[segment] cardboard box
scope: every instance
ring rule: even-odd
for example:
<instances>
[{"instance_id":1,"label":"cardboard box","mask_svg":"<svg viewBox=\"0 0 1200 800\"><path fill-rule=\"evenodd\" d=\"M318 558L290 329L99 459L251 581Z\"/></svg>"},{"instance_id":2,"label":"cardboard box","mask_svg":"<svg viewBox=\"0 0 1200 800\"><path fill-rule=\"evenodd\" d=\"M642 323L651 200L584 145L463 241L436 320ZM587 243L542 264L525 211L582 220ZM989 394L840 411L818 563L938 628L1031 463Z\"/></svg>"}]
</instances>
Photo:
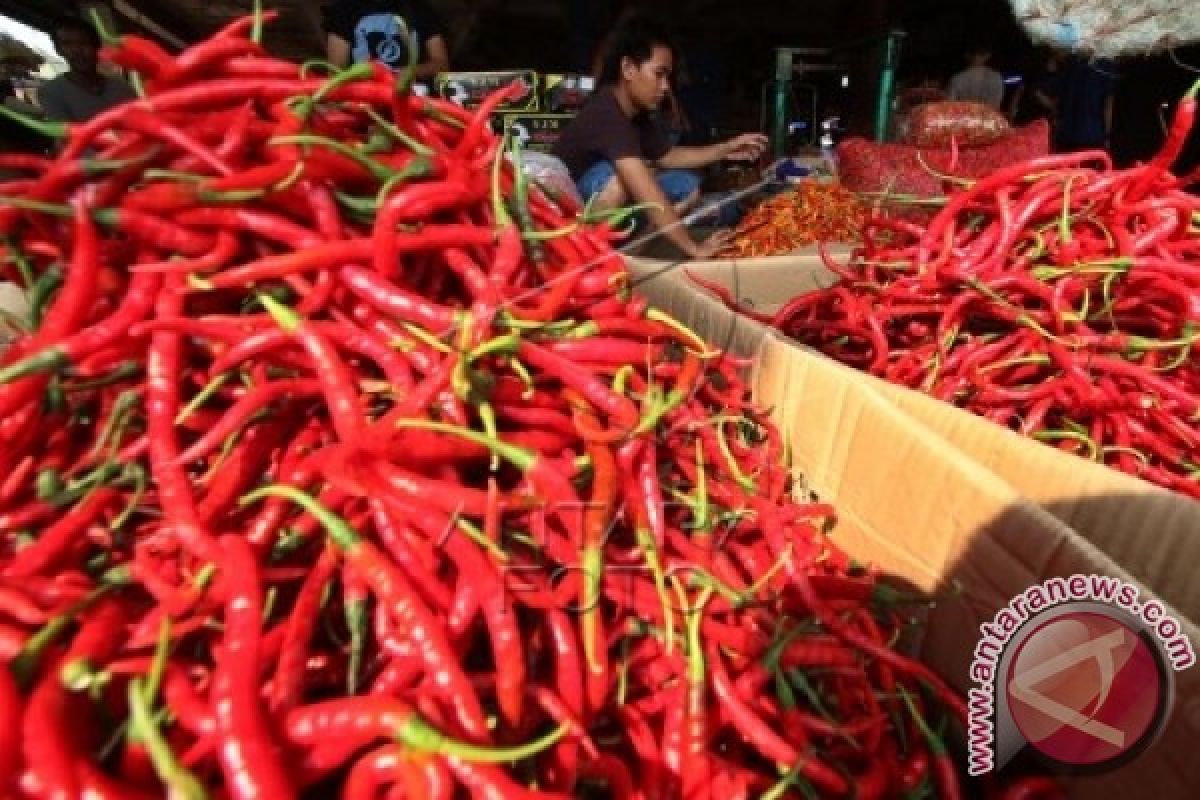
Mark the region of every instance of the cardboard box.
<instances>
[{"instance_id":1,"label":"cardboard box","mask_svg":"<svg viewBox=\"0 0 1200 800\"><path fill-rule=\"evenodd\" d=\"M829 360L769 336L757 338L751 381L756 402L769 409L788 443L793 465L817 494L836 505L840 518L832 537L855 557L876 564L882 571L928 594L932 599L919 656L961 691L970 688L969 668L981 626L1022 591L1052 576L1106 575L1137 584L1136 577L1056 518L1027 500L1004 481L900 409L852 372ZM1131 796L1189 798L1200 788L1200 760L1191 755L1200 730L1200 666L1177 674L1177 701L1164 736L1138 759L1115 772L1069 781L1071 796L1091 800L1126 800ZM1200 628L1173 609L1192 641L1200 643ZM665 294L684 291L678 284L658 294L664 306L674 305ZM755 334L746 327L741 345L748 345Z\"/></svg>"},{"instance_id":2,"label":"cardboard box","mask_svg":"<svg viewBox=\"0 0 1200 800\"><path fill-rule=\"evenodd\" d=\"M546 114L506 113L500 116L501 132L507 132L520 141L523 149L546 153L550 152L564 129L574 118L574 114Z\"/></svg>"},{"instance_id":3,"label":"cardboard box","mask_svg":"<svg viewBox=\"0 0 1200 800\"><path fill-rule=\"evenodd\" d=\"M436 95L470 109L476 109L487 95L516 81L522 82L527 91L523 97L515 101L502 105L499 110L534 112L539 111L539 74L530 70L515 70L511 71L442 73L436 77L434 87Z\"/></svg>"},{"instance_id":4,"label":"cardboard box","mask_svg":"<svg viewBox=\"0 0 1200 800\"><path fill-rule=\"evenodd\" d=\"M1200 620L1200 582L1193 577L1200 558L1200 503L1110 468L1058 451L923 394L887 383L847 367L837 367L917 421L976 463L1009 485L1018 495L1046 510L1194 620ZM694 327L716 344L746 357L758 353L767 340L785 340L780 333L734 313L688 279L684 269L728 288L745 308L770 314L790 298L831 284L837 279L812 252L791 257L718 262L694 262L677 267L670 262L631 259L636 287L656 304Z\"/></svg>"},{"instance_id":5,"label":"cardboard box","mask_svg":"<svg viewBox=\"0 0 1200 800\"><path fill-rule=\"evenodd\" d=\"M904 409L862 374L783 340L771 330L735 314L685 282L682 273L664 262L633 263L635 289L718 345L751 358L750 381L757 403L770 410L786 439L793 465L811 490L836 505L840 516L834 539L855 557L872 563L891 576L929 594L932 601L918 655L961 691L970 688L969 669L980 627L1023 590L1053 576L1096 573L1134 582L1145 595L1187 596L1190 579L1179 570L1152 581L1141 580L1098 547ZM1200 760L1191 755L1200 730L1200 666L1176 675L1177 700L1163 737L1143 756L1115 772L1070 781L1071 797L1093 800L1126 800L1130 796L1191 798L1200 784ZM740 297L761 290L821 285L831 277L820 270L792 269L785 278L753 263L701 265L703 271L741 278L729 284ZM1183 551L1187 540L1169 544L1148 536L1140 539L1144 547L1194 565L1200 544ZM1083 495L1077 499L1076 517L1099 516L1107 512L1109 497ZM1196 619L1173 607L1171 613L1179 619L1194 644L1200 641ZM765 310L778 302L763 294L758 305ZM970 415L945 406L945 410L974 420Z\"/></svg>"}]
</instances>

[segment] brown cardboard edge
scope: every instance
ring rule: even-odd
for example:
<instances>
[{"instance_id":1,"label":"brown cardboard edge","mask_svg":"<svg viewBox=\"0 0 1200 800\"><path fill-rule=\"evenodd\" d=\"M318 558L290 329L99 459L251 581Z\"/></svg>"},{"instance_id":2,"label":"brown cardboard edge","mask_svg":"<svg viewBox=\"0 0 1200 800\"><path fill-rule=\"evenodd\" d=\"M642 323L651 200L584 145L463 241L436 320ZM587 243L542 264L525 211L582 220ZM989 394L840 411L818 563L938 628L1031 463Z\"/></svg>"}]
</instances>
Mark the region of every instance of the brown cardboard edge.
<instances>
[{"instance_id":1,"label":"brown cardboard edge","mask_svg":"<svg viewBox=\"0 0 1200 800\"><path fill-rule=\"evenodd\" d=\"M1194 618L1200 618L1200 582L1193 578L1196 563L1200 563L1200 503L1108 467L1060 452L930 397L851 370L886 397L936 431L944 439L1008 482L1013 488L1066 523L1139 578L1154 586L1158 594ZM804 256L789 260L760 260L749 265L741 262L710 262L687 265L699 275L729 287L738 299L762 300L774 285L771 275L779 275L780 295L790 297L793 289L823 285L833 277L819 258ZM661 300L690 314L693 309L705 309L701 321L718 317L714 307L730 314L724 306L681 274L668 290L662 286ZM771 330L770 334L794 347L802 347ZM708 303L687 298L688 293L702 294ZM758 302L759 309L771 310L778 303ZM744 324L753 329L766 329L745 317Z\"/></svg>"},{"instance_id":2,"label":"brown cardboard edge","mask_svg":"<svg viewBox=\"0 0 1200 800\"><path fill-rule=\"evenodd\" d=\"M963 689L975 639L962 631L973 631L1020 591L1048 576L1077 573L1109 575L1138 585L1144 595L1152 593L1112 559L1053 516L1025 501L1010 485L949 444L920 420L907 417L858 373L787 341L773 330L738 315L687 283L681 272L645 262L630 264L633 272L642 279L638 288L654 303L711 339L725 341L737 355L753 357L752 378L758 399L770 404L779 391L770 389L770 381L794 382L786 375L795 368L795 359L808 358L808 367L826 376L841 375L832 385L855 405L851 412L842 403L816 404L816 409L834 407L846 430L861 427L861 419L888 416L909 449L875 467L885 476L873 479L886 485L892 475L908 471L926 475L931 469L912 470L914 453L935 454L942 475L953 475L933 489L904 484L895 492L908 502L932 495L936 501L925 506L958 521L962 504L946 503L946 492L983 489L991 507L1001 509L976 527L974 550L954 565L955 578L940 587L921 648L928 661L954 683ZM1073 797L1124 800L1131 791L1148 791L1164 797L1189 796L1188 789L1200 784L1200 761L1191 756L1191 746L1200 732L1200 668L1178 675L1178 706L1160 743L1130 767L1109 775L1072 781ZM843 515L837 540L848 549L887 554L879 561L929 586L932 574L927 566L916 575L907 545L869 520L875 495L865 480L845 480L854 461L844 461L833 444L819 444L823 455L808 458L810 485L838 504ZM1200 642L1200 630L1190 618L1172 611L1194 643ZM908 513L908 530L925 530L928 523ZM960 595L958 585L974 587ZM789 354L780 368L780 352ZM855 496L855 486L867 496ZM835 427L826 417L824 426Z\"/></svg>"},{"instance_id":3,"label":"brown cardboard edge","mask_svg":"<svg viewBox=\"0 0 1200 800\"><path fill-rule=\"evenodd\" d=\"M979 627L1023 590L1051 576L1104 574L1138 586L1144 601L1155 594L1112 559L1053 516L1025 500L1011 486L876 393L856 373L818 355L773 338L763 338L754 362L752 382L756 402L769 408L791 447L793 465L807 477L809 487L835 504L841 517L833 538L854 555L868 560L935 597L921 647L921 657L961 690L969 688L967 678ZM1072 796L1115 800L1136 789L1167 797L1181 797L1200 780L1200 767L1190 753L1200 729L1200 668L1177 676L1178 705L1163 739L1137 762L1121 770L1073 785ZM1200 643L1200 627L1173 607L1170 611L1194 644Z\"/></svg>"},{"instance_id":4,"label":"brown cardboard edge","mask_svg":"<svg viewBox=\"0 0 1200 800\"><path fill-rule=\"evenodd\" d=\"M1092 543L1139 578L1151 582L1162 597L1195 618L1200 618L1200 581L1196 580L1196 565L1200 564L1200 503L1108 467L1061 452L920 393L875 380L877 390L968 455L1077 531L1083 532Z\"/></svg>"}]
</instances>

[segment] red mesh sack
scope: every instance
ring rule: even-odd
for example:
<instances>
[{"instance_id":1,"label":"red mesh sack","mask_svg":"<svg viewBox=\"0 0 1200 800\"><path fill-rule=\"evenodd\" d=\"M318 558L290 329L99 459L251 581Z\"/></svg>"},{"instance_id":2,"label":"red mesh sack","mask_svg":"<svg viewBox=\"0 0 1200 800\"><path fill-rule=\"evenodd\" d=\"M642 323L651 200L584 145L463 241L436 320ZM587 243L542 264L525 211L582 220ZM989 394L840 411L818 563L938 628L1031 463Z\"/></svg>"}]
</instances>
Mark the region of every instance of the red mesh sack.
<instances>
[{"instance_id":1,"label":"red mesh sack","mask_svg":"<svg viewBox=\"0 0 1200 800\"><path fill-rule=\"evenodd\" d=\"M908 143L921 147L932 148L948 148L954 139L961 148L975 148L995 143L1012 133L1007 118L989 106L972 102L948 101L926 103L917 107L911 112L908 131Z\"/></svg>"},{"instance_id":2,"label":"red mesh sack","mask_svg":"<svg viewBox=\"0 0 1200 800\"><path fill-rule=\"evenodd\" d=\"M924 199L939 198L945 194L941 179L935 173L948 173L958 177L977 179L985 176L999 168L1049 154L1049 125L1042 119L1024 127L1013 129L1011 134L989 146L960 150L957 168L950 170L951 153L949 149L925 148L896 143L879 144L862 138L847 139L838 146L839 177L844 186L858 193L884 193ZM899 204L894 207L905 211L905 216L922 216L920 209L905 209Z\"/></svg>"}]
</instances>

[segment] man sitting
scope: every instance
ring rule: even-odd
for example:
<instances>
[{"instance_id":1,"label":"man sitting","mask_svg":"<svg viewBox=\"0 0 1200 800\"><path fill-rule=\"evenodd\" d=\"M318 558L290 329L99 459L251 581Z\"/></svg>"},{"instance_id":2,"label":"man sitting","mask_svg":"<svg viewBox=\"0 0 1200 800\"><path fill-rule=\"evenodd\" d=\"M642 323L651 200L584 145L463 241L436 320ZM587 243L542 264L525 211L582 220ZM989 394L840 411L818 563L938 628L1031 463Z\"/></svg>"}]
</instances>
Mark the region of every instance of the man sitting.
<instances>
[{"instance_id":1,"label":"man sitting","mask_svg":"<svg viewBox=\"0 0 1200 800\"><path fill-rule=\"evenodd\" d=\"M599 89L562 134L553 152L567 166L582 196L595 210L610 210L633 204L649 204L647 215L651 224L692 259L708 258L726 242L729 234L722 232L697 245L681 224L680 216L694 205L700 196L700 177L690 170L704 167L724 159L755 161L767 147L766 136L748 133L709 147L672 146L653 116L669 93L675 53L666 32L648 19L635 17L624 22L614 34L605 58Z\"/></svg>"}]
</instances>

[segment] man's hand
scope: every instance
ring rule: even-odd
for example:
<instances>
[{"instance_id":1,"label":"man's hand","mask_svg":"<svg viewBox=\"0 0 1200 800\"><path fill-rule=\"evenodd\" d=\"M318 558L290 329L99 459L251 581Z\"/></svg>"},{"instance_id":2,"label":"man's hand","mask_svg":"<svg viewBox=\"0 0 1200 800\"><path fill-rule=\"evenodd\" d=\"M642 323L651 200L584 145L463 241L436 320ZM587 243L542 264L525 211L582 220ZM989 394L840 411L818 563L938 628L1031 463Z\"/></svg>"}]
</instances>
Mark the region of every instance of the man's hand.
<instances>
[{"instance_id":1,"label":"man's hand","mask_svg":"<svg viewBox=\"0 0 1200 800\"><path fill-rule=\"evenodd\" d=\"M697 245L694 257L697 260L705 260L710 259L732 242L734 235L733 231L727 229L723 229L715 232L711 235L703 242Z\"/></svg>"},{"instance_id":2,"label":"man's hand","mask_svg":"<svg viewBox=\"0 0 1200 800\"><path fill-rule=\"evenodd\" d=\"M723 147L726 151L724 158L728 160L750 162L757 161L768 146L769 140L764 134L751 133L740 135L724 143Z\"/></svg>"}]
</instances>

